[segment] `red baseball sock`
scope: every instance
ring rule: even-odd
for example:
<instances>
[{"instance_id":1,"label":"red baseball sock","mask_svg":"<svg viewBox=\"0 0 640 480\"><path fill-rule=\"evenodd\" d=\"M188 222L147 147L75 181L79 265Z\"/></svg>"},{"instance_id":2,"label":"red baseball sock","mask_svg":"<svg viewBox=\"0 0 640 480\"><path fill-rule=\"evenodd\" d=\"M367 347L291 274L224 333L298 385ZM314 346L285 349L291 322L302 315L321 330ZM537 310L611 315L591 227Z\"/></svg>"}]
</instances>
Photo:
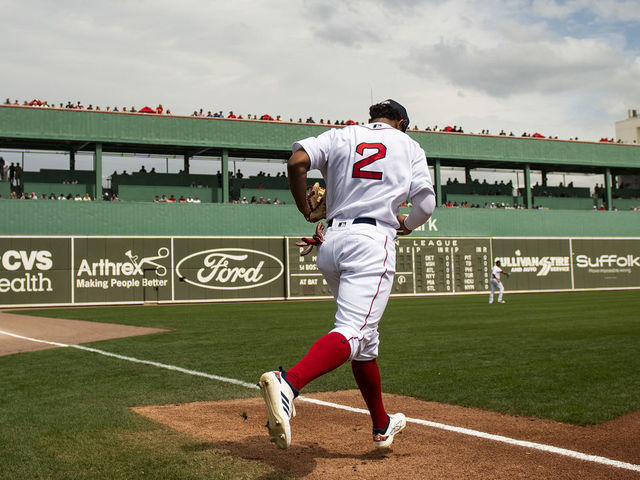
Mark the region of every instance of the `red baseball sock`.
<instances>
[{"instance_id":1,"label":"red baseball sock","mask_svg":"<svg viewBox=\"0 0 640 480\"><path fill-rule=\"evenodd\" d=\"M373 428L383 430L386 428L388 420L387 414L382 401L381 383L379 370L376 359L368 361L352 361L352 368L354 376L372 418Z\"/></svg>"},{"instance_id":2,"label":"red baseball sock","mask_svg":"<svg viewBox=\"0 0 640 480\"><path fill-rule=\"evenodd\" d=\"M338 367L348 360L351 353L351 348L349 343L343 335L336 332L332 332L322 337L314 343L307 354L293 367L287 370L286 375L286 380L295 388L299 390L316 378L329 372Z\"/></svg>"}]
</instances>

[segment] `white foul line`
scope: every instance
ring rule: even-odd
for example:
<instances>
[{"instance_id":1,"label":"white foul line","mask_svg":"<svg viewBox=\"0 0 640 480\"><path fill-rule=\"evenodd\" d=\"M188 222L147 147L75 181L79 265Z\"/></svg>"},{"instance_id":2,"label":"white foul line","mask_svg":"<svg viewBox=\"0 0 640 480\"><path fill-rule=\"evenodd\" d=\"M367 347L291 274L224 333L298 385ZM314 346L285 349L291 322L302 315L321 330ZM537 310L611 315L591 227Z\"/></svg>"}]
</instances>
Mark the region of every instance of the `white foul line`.
<instances>
[{"instance_id":1,"label":"white foul line","mask_svg":"<svg viewBox=\"0 0 640 480\"><path fill-rule=\"evenodd\" d=\"M407 417L407 422L413 423L470 436L476 437L565 456L580 460L601 464L617 468L640 472L640 465L614 460L604 457L538 443L514 439L504 436L491 434L475 430L419 419ZM129 357L75 344L66 344L23 336L0 330L0 334L6 335L25 340L52 345L59 347L67 347L99 354L105 356L140 364L148 365L169 370L219 381L253 389L259 389L256 384L221 376L209 374L162 363ZM358 413L369 414L368 410L348 406L306 397L299 395L298 399L305 402Z\"/></svg>"}]
</instances>

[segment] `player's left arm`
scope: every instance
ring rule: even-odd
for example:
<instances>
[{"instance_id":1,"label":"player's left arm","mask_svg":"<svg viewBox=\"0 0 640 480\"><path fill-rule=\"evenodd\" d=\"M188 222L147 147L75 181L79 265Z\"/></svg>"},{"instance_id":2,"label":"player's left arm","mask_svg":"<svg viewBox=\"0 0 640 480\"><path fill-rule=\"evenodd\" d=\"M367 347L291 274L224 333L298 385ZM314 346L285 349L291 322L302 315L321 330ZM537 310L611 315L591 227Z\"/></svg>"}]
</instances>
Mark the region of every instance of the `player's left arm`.
<instances>
[{"instance_id":1,"label":"player's left arm","mask_svg":"<svg viewBox=\"0 0 640 480\"><path fill-rule=\"evenodd\" d=\"M289 187L299 210L307 219L310 213L310 208L307 199L307 174L311 165L310 157L304 149L300 148L293 153L288 161L287 167L288 175Z\"/></svg>"}]
</instances>

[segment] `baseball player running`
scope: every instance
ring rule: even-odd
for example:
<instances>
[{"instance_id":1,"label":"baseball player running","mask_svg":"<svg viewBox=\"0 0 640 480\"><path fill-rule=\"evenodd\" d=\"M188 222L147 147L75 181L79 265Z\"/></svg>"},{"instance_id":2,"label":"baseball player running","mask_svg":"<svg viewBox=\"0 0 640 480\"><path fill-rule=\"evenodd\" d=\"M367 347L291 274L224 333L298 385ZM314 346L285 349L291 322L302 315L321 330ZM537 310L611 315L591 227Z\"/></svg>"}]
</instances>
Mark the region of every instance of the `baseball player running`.
<instances>
[{"instance_id":1,"label":"baseball player running","mask_svg":"<svg viewBox=\"0 0 640 480\"><path fill-rule=\"evenodd\" d=\"M396 253L394 241L397 235L406 235L429 219L435 207L435 195L424 152L417 142L404 133L409 125L409 118L404 107L391 99L369 107L369 124L330 130L316 137L310 137L294 143L288 164L289 186L300 212L309 220L310 208L306 198L307 172L312 169L319 169L326 182L326 216L329 225L325 236L320 230L314 237L318 242L317 263L336 301L335 328L314 343L307 354L290 369L263 373L258 383L267 406L269 435L279 448L287 449L291 442L290 419L295 415L294 400L302 388L316 378L350 361L354 377L370 413L373 427L373 444L377 449L391 446L395 435L405 427L406 419L402 413L388 415L383 404L380 375L377 362L379 340L378 327L390 294L395 273ZM400 206L409 197L413 205L409 216L398 214Z\"/></svg>"},{"instance_id":2,"label":"baseball player running","mask_svg":"<svg viewBox=\"0 0 640 480\"><path fill-rule=\"evenodd\" d=\"M504 286L503 285L500 278L501 274L510 275L501 268L501 262L497 260L494 267L492 268L492 272L490 282L490 289L489 304L493 304L494 293L497 288L499 292L497 303L505 303L503 299Z\"/></svg>"}]
</instances>

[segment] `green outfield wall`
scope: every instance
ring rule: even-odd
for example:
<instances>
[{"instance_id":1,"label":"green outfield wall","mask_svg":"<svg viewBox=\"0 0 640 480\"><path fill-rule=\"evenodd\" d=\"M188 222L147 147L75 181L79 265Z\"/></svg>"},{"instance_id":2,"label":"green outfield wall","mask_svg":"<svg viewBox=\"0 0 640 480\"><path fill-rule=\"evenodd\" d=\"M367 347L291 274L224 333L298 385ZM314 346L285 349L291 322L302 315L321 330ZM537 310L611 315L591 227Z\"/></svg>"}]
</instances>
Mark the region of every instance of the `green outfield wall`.
<instances>
[{"instance_id":1,"label":"green outfield wall","mask_svg":"<svg viewBox=\"0 0 640 480\"><path fill-rule=\"evenodd\" d=\"M6 236L0 237L0 307L29 306L233 301L332 298L328 287L316 264L316 253L301 257L296 237L272 236L233 237L201 236ZM510 292L525 292L609 289L640 289L640 238L622 238L454 237L416 237L400 237L396 242L397 256L392 295L427 295L486 294L490 286L492 264L498 258L509 275L503 280Z\"/></svg>"},{"instance_id":2,"label":"green outfield wall","mask_svg":"<svg viewBox=\"0 0 640 480\"><path fill-rule=\"evenodd\" d=\"M67 202L48 200L0 200L0 306L89 305L158 302L195 302L319 298L331 298L328 288L317 268L315 253L302 257L295 240L311 234L314 226L304 221L294 205L155 204L147 202ZM513 275L506 281L508 291L567 291L579 289L601 289L640 288L640 216L638 212L578 211L556 211L438 208L429 222L409 236L397 239L397 256L393 295L472 294L487 293L492 263L498 258Z\"/></svg>"}]
</instances>

